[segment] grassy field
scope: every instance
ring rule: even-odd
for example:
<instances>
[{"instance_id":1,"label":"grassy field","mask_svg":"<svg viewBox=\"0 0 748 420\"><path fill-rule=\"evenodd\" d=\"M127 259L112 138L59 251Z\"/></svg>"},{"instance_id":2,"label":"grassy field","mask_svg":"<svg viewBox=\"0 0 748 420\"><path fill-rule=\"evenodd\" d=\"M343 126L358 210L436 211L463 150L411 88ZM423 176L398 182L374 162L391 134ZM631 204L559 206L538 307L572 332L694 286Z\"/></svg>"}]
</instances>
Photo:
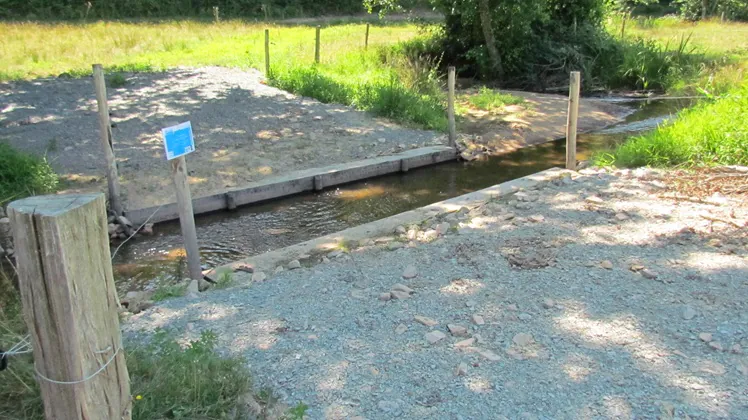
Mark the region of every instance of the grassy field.
<instances>
[{"instance_id":1,"label":"grassy field","mask_svg":"<svg viewBox=\"0 0 748 420\"><path fill-rule=\"evenodd\" d=\"M702 89L715 94L728 91L733 87L742 83L748 74L748 23L734 22L720 22L716 20L689 22L674 17L648 18L641 17L628 22L625 33L627 39L640 38L654 41L663 47L671 50L676 49L683 40L687 41L687 51L691 54L702 55L705 59L694 74L686 74L674 81L669 89L669 93L699 93ZM611 19L608 23L608 31L620 35L621 19Z\"/></svg>"},{"instance_id":2,"label":"grassy field","mask_svg":"<svg viewBox=\"0 0 748 420\"><path fill-rule=\"evenodd\" d=\"M682 111L674 120L644 135L632 137L611 151L599 153L594 157L596 164L626 167L649 166L700 166L738 164L748 165L748 23L705 21L696 23L684 22L675 18L666 17L655 19L642 18L629 23L625 36L651 39L668 48L675 48L681 40L687 39L691 50L713 60L714 65L703 65L697 73L676 81L669 93L701 94L709 98L693 108ZM609 24L609 30L620 29L621 21Z\"/></svg>"},{"instance_id":3,"label":"grassy field","mask_svg":"<svg viewBox=\"0 0 748 420\"><path fill-rule=\"evenodd\" d=\"M270 26L233 21L211 22L181 20L160 22L101 22L86 24L0 23L0 31L3 35L3 41L0 45L0 81L52 76L68 73L72 75L90 74L92 63L100 63L111 69L137 70L160 70L180 66L196 66L213 65L264 69L264 29L269 26L271 41L271 61L277 65L288 62L312 64L314 59L315 29L311 26ZM364 24L346 24L322 28L321 63L328 64L339 62L341 53L363 47L365 28ZM371 26L369 46L389 45L414 37L418 30L416 26L408 24L394 24L385 26Z\"/></svg>"}]
</instances>

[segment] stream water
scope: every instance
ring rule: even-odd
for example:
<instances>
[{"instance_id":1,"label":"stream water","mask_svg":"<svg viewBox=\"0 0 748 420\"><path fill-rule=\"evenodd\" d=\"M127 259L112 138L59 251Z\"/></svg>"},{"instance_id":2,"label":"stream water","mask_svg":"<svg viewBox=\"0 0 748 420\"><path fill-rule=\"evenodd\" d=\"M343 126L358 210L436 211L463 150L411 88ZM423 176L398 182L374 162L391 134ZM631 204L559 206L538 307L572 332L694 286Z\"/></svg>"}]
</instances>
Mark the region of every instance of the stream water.
<instances>
[{"instance_id":1,"label":"stream water","mask_svg":"<svg viewBox=\"0 0 748 420\"><path fill-rule=\"evenodd\" d=\"M204 267L208 268L279 248L366 223L553 167L565 165L565 140L560 140L473 162L452 162L354 183L316 193L303 194L237 209L232 212L219 212L196 217L197 230ZM186 269L178 222L160 224L155 227L155 236L139 238L124 244L118 251L114 261L115 278L120 291L150 289L179 280L184 277ZM652 129L673 113L689 105L687 101L664 101L623 103L634 110L624 122L594 133L581 134L578 139L578 159L585 159L593 152L609 148L634 133Z\"/></svg>"}]
</instances>

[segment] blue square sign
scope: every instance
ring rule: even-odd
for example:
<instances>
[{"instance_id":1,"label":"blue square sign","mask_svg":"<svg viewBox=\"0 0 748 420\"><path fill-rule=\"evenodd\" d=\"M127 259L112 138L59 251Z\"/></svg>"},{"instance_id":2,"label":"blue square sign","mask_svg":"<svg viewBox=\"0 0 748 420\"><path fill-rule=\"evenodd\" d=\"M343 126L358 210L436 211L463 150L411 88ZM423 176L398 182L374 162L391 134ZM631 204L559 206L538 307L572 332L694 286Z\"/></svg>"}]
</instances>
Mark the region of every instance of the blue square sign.
<instances>
[{"instance_id":1,"label":"blue square sign","mask_svg":"<svg viewBox=\"0 0 748 420\"><path fill-rule=\"evenodd\" d=\"M162 133L164 138L164 142L167 158L168 161L190 153L195 150L194 139L191 124L189 121L180 124L162 129Z\"/></svg>"}]
</instances>

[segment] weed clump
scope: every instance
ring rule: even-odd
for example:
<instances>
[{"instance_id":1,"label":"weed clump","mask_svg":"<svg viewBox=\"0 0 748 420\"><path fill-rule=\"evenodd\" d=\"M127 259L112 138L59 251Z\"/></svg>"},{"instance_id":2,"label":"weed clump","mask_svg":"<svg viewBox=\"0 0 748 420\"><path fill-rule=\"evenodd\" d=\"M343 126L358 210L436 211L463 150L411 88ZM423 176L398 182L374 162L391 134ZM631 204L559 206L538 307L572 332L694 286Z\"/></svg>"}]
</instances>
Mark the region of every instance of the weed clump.
<instances>
[{"instance_id":1,"label":"weed clump","mask_svg":"<svg viewBox=\"0 0 748 420\"><path fill-rule=\"evenodd\" d=\"M58 183L58 178L46 159L31 155L14 149L7 144L0 142L0 206L8 202L32 195L50 193L56 190Z\"/></svg>"}]
</instances>

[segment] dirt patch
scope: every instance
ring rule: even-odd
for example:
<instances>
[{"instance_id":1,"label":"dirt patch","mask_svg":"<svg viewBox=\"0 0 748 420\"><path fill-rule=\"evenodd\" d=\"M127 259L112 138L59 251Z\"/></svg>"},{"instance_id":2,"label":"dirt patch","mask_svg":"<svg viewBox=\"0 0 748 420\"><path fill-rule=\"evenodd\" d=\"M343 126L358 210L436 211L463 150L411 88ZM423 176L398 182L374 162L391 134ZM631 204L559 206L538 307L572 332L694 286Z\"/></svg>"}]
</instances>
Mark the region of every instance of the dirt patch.
<instances>
[{"instance_id":1,"label":"dirt patch","mask_svg":"<svg viewBox=\"0 0 748 420\"><path fill-rule=\"evenodd\" d=\"M459 132L473 137L475 142L483 146L492 153L500 154L510 152L521 148L546 142L551 140L565 137L568 106L568 96L516 91L500 91L525 99L522 105L511 105L495 111L487 111L474 108L465 100L460 104L465 111L458 125ZM580 132L597 130L621 121L628 112L625 108L599 100L584 98L580 99L578 128ZM478 92L474 88L458 93L464 95L471 95Z\"/></svg>"}]
</instances>

